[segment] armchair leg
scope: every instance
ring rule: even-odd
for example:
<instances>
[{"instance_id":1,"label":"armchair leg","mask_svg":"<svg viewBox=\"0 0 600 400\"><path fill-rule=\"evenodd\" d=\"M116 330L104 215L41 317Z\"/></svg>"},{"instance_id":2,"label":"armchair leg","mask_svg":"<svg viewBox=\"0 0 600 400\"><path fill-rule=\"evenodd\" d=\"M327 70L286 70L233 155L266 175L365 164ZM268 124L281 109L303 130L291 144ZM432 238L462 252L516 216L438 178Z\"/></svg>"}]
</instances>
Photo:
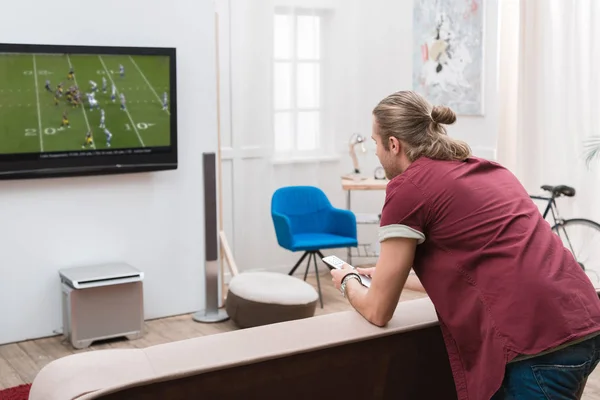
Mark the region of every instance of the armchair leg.
<instances>
[{"instance_id":1,"label":"armchair leg","mask_svg":"<svg viewBox=\"0 0 600 400\"><path fill-rule=\"evenodd\" d=\"M316 277L318 288L319 297L321 308L323 308L323 304L322 295L321 291L319 273L316 258L316 254L314 253L312 254L313 258L314 264L315 269ZM310 259L309 262L310 264Z\"/></svg>"},{"instance_id":2,"label":"armchair leg","mask_svg":"<svg viewBox=\"0 0 600 400\"><path fill-rule=\"evenodd\" d=\"M307 265L304 276L304 281L306 281L307 275L310 267L311 261L311 260L314 256L314 253L311 252L308 260Z\"/></svg>"},{"instance_id":3,"label":"armchair leg","mask_svg":"<svg viewBox=\"0 0 600 400\"><path fill-rule=\"evenodd\" d=\"M322 295L320 284L320 280L317 262L317 254L322 258L324 257L320 251L316 250L317 251L306 251L295 265L290 271L287 275L293 275L296 270L308 255L309 256L306 268L304 275L304 281L306 281L307 275L309 270L311 266L311 261L313 262L315 270L319 297L321 308L323 308L323 304Z\"/></svg>"},{"instance_id":4,"label":"armchair leg","mask_svg":"<svg viewBox=\"0 0 600 400\"><path fill-rule=\"evenodd\" d=\"M295 271L298 267L303 261L309 253L310 252L305 252L301 258L299 260L288 274L289 275L293 275Z\"/></svg>"}]
</instances>

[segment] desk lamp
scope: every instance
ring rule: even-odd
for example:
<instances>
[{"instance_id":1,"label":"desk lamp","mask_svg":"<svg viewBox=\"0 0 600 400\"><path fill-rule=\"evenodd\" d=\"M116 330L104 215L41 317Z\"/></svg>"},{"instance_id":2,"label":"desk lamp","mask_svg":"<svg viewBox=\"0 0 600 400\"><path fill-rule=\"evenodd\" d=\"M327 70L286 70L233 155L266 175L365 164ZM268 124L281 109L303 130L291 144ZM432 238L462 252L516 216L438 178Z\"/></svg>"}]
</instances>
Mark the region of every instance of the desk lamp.
<instances>
[{"instance_id":1,"label":"desk lamp","mask_svg":"<svg viewBox=\"0 0 600 400\"><path fill-rule=\"evenodd\" d=\"M360 171L358 160L355 149L356 146L359 145L362 153L366 153L365 142L365 137L358 133L354 133L351 137L349 141L349 152L353 163L354 171L353 173L345 175L341 178L356 180L367 179L367 177L361 176Z\"/></svg>"}]
</instances>

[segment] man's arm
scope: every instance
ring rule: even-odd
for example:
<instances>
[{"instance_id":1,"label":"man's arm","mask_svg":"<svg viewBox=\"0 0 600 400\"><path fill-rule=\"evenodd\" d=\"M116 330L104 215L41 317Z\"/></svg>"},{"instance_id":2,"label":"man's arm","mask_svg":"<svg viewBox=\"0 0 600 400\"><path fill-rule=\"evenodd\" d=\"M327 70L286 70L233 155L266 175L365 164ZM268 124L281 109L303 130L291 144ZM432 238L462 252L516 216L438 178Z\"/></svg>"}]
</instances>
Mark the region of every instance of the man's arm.
<instances>
[{"instance_id":1,"label":"man's arm","mask_svg":"<svg viewBox=\"0 0 600 400\"><path fill-rule=\"evenodd\" d=\"M426 291L416 274L413 272L411 272L408 277L404 286L404 289L408 289L412 291L421 292L426 294ZM375 267L361 268L363 267L357 267L356 270L359 274L368 276L372 277L375 272Z\"/></svg>"},{"instance_id":2,"label":"man's arm","mask_svg":"<svg viewBox=\"0 0 600 400\"><path fill-rule=\"evenodd\" d=\"M366 319L374 325L383 326L389 322L397 306L402 290L405 285L413 263L417 240L406 238L389 238L381 243L380 255L376 265L376 272L372 278L372 282L369 290L354 279L349 280L346 285L346 294L352 306Z\"/></svg>"}]
</instances>

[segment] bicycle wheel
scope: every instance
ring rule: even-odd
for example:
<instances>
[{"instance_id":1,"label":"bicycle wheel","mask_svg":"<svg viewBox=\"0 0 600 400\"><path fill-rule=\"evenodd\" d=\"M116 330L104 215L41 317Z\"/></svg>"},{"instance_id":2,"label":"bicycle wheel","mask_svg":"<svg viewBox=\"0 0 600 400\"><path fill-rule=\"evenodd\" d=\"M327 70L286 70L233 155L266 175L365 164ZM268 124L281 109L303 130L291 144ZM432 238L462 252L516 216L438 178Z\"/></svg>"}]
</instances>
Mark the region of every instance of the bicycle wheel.
<instances>
[{"instance_id":1,"label":"bicycle wheel","mask_svg":"<svg viewBox=\"0 0 600 400\"><path fill-rule=\"evenodd\" d=\"M600 224L588 219L569 219L553 226L552 229L562 240L565 247L570 250L579 264L583 269L591 280L595 287L600 287Z\"/></svg>"}]
</instances>

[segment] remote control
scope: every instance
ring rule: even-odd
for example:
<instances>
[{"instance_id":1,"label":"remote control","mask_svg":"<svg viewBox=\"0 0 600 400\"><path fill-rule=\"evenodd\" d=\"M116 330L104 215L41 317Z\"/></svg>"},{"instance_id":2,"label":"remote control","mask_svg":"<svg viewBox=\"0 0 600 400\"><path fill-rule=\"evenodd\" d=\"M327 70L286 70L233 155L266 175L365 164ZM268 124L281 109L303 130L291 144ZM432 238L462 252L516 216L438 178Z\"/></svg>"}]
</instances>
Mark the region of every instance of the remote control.
<instances>
[{"instance_id":1,"label":"remote control","mask_svg":"<svg viewBox=\"0 0 600 400\"><path fill-rule=\"evenodd\" d=\"M322 258L323 262L337 269L341 269L346 262L334 255L333 255Z\"/></svg>"},{"instance_id":2,"label":"remote control","mask_svg":"<svg viewBox=\"0 0 600 400\"><path fill-rule=\"evenodd\" d=\"M323 262L324 262L329 265L336 269L341 269L346 262L334 255L333 255L322 258ZM371 277L361 274L359 274L361 279L361 281L366 287L370 287L371 281ZM353 270L355 268L354 267L348 264Z\"/></svg>"}]
</instances>

